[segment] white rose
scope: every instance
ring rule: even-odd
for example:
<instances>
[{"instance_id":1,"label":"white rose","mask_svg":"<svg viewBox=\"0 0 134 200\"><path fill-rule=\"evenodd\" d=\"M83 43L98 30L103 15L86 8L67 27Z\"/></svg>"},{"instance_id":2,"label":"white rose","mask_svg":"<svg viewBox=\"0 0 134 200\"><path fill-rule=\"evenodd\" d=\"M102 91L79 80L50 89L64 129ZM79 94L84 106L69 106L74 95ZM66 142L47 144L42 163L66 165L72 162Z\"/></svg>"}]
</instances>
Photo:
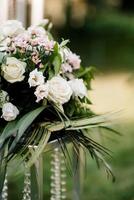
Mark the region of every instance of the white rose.
<instances>
[{"instance_id":1,"label":"white rose","mask_svg":"<svg viewBox=\"0 0 134 200\"><path fill-rule=\"evenodd\" d=\"M8 36L10 37L15 36L23 32L24 30L24 26L23 28L22 23L16 20L9 20L5 22L0 26L0 31L4 37L8 37Z\"/></svg>"},{"instance_id":2,"label":"white rose","mask_svg":"<svg viewBox=\"0 0 134 200\"><path fill-rule=\"evenodd\" d=\"M30 71L28 82L30 86L30 87L34 87L40 85L42 85L44 82L44 77L42 72L38 71L37 70L36 68L35 71L34 69L31 73Z\"/></svg>"},{"instance_id":3,"label":"white rose","mask_svg":"<svg viewBox=\"0 0 134 200\"><path fill-rule=\"evenodd\" d=\"M87 96L87 89L82 79L73 79L69 81L68 82L73 92L73 96L74 96L82 98L86 96Z\"/></svg>"},{"instance_id":4,"label":"white rose","mask_svg":"<svg viewBox=\"0 0 134 200\"><path fill-rule=\"evenodd\" d=\"M48 99L57 104L61 104L61 105L69 101L72 94L72 91L67 81L60 76L55 76L57 77L53 77L50 81L48 81L49 86Z\"/></svg>"},{"instance_id":5,"label":"white rose","mask_svg":"<svg viewBox=\"0 0 134 200\"><path fill-rule=\"evenodd\" d=\"M12 103L8 102L10 103L5 103L2 108L2 117L7 121L11 121L15 119L19 113L19 111L16 106L15 107Z\"/></svg>"},{"instance_id":6,"label":"white rose","mask_svg":"<svg viewBox=\"0 0 134 200\"><path fill-rule=\"evenodd\" d=\"M45 84L39 85L36 89L35 93L34 93L37 98L36 102L38 102L43 99L46 98L47 98L48 94L48 84L47 83Z\"/></svg>"},{"instance_id":7,"label":"white rose","mask_svg":"<svg viewBox=\"0 0 134 200\"><path fill-rule=\"evenodd\" d=\"M8 57L5 65L4 63L2 66L2 74L3 76L8 82L13 83L22 81L24 79L24 75L23 74L25 73L26 63L19 60L13 57Z\"/></svg>"}]
</instances>

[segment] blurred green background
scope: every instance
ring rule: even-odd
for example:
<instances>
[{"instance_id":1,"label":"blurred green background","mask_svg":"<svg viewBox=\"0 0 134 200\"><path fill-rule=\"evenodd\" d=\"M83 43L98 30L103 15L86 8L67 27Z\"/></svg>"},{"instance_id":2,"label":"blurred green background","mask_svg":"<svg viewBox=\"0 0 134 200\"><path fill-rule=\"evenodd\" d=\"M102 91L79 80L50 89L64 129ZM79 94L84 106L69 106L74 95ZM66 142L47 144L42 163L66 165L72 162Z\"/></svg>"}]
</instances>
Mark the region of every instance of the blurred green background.
<instances>
[{"instance_id":1,"label":"blurred green background","mask_svg":"<svg viewBox=\"0 0 134 200\"><path fill-rule=\"evenodd\" d=\"M44 16L51 19L54 25L53 32L56 38L60 41L60 38L69 39L71 41L69 45L72 50L81 56L83 66L95 66L98 70L96 77L92 84L92 89L89 93L90 98L93 103L91 107L95 112L100 113L119 111L119 118L114 122L113 126L122 133L122 136L117 136L111 133L107 133L102 139L102 144L111 149L113 158L110 161L114 173L116 177L116 182L114 183L107 179L103 170L98 170L95 163L87 153L87 167L85 171L83 194L80 200L134 200L134 159L133 155L134 151L134 108L133 104L134 100L134 23L134 1L130 0L44 0L45 5L44 8ZM50 159L50 153L44 155L44 177L45 182L44 187L44 199L50 199L50 163L48 162ZM15 200L20 199L22 183L23 178L14 177L10 177L10 194L9 199ZM68 200L72 199L71 195L72 185L72 178L68 173ZM27 17L27 25L30 24L29 11ZM13 8L15 1L12 1L13 3L10 8L13 12ZM10 13L10 18L16 18L15 15ZM32 6L32 1L28 1L28 9L31 4Z\"/></svg>"}]
</instances>

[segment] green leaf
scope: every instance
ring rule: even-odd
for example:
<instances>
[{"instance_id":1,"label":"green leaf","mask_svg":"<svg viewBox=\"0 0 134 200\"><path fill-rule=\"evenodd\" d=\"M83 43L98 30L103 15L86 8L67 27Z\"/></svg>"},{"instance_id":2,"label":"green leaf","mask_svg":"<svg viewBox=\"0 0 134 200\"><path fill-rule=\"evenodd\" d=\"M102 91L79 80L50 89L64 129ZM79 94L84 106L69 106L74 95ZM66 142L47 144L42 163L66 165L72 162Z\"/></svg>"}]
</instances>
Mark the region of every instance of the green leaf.
<instances>
[{"instance_id":1,"label":"green leaf","mask_svg":"<svg viewBox=\"0 0 134 200\"><path fill-rule=\"evenodd\" d=\"M70 42L67 38L67 40L62 39L64 40L60 43L60 47L64 47Z\"/></svg>"},{"instance_id":2,"label":"green leaf","mask_svg":"<svg viewBox=\"0 0 134 200\"><path fill-rule=\"evenodd\" d=\"M44 165L43 160L43 154L41 154L38 158L35 164L37 173L38 188L39 192L39 199L42 200L43 200L43 165L44 167L43 163Z\"/></svg>"},{"instance_id":3,"label":"green leaf","mask_svg":"<svg viewBox=\"0 0 134 200\"><path fill-rule=\"evenodd\" d=\"M2 133L0 137L0 149L3 145L3 144L7 138L16 133L17 129L16 124L17 126L17 120L10 122L8 122Z\"/></svg>"},{"instance_id":4,"label":"green leaf","mask_svg":"<svg viewBox=\"0 0 134 200\"><path fill-rule=\"evenodd\" d=\"M30 112L25 115L18 121L18 125L19 129L18 130L17 139L21 139L20 138L29 126L36 118L45 108L46 107L40 107Z\"/></svg>"},{"instance_id":5,"label":"green leaf","mask_svg":"<svg viewBox=\"0 0 134 200\"><path fill-rule=\"evenodd\" d=\"M0 53L0 63L1 65L5 56L5 54L1 52Z\"/></svg>"},{"instance_id":6,"label":"green leaf","mask_svg":"<svg viewBox=\"0 0 134 200\"><path fill-rule=\"evenodd\" d=\"M1 194L2 196L2 191L3 187L6 174L7 162L7 158L6 157L8 153L8 144L7 142L5 146L2 150L1 152L0 150L0 199L2 199Z\"/></svg>"},{"instance_id":7,"label":"green leaf","mask_svg":"<svg viewBox=\"0 0 134 200\"><path fill-rule=\"evenodd\" d=\"M61 121L51 123L47 122L48 123L43 123L42 122L41 127L46 127L49 131L53 132L63 130L63 129L68 130L75 130L86 129L95 127L99 127L103 125L106 125L106 123L111 123L109 122L113 119L113 115L111 114L103 114L105 115L95 116L91 116L90 118L84 117L73 120L66 120L63 122L59 122Z\"/></svg>"},{"instance_id":8,"label":"green leaf","mask_svg":"<svg viewBox=\"0 0 134 200\"><path fill-rule=\"evenodd\" d=\"M38 189L38 183L37 179L38 179L35 165L32 165L31 170L31 196L32 200L37 200L39 196L38 197L39 194L39 190L38 192L39 187Z\"/></svg>"},{"instance_id":9,"label":"green leaf","mask_svg":"<svg viewBox=\"0 0 134 200\"><path fill-rule=\"evenodd\" d=\"M10 148L10 151L14 148L17 143L22 136L26 130L32 123L36 118L46 107L47 106L44 106L40 107L26 114L18 121L17 126L17 134L15 139L12 144Z\"/></svg>"},{"instance_id":10,"label":"green leaf","mask_svg":"<svg viewBox=\"0 0 134 200\"><path fill-rule=\"evenodd\" d=\"M91 89L91 87L90 83L93 78L94 80L94 73L97 71L95 67L91 66L87 67L80 66L82 67L80 69L75 71L74 73L77 78L82 78L86 84L87 88L90 89Z\"/></svg>"},{"instance_id":11,"label":"green leaf","mask_svg":"<svg viewBox=\"0 0 134 200\"><path fill-rule=\"evenodd\" d=\"M58 53L54 58L53 62L52 63L54 67L55 74L56 76L59 72L61 67L61 57Z\"/></svg>"},{"instance_id":12,"label":"green leaf","mask_svg":"<svg viewBox=\"0 0 134 200\"><path fill-rule=\"evenodd\" d=\"M29 149L31 156L29 160L28 162L27 160L27 166L28 168L32 166L36 161L39 157L41 153L42 153L46 146L48 142L51 135L51 132L48 130L44 128L44 132L42 137L40 141L39 142L38 146L35 148L32 147L30 148Z\"/></svg>"},{"instance_id":13,"label":"green leaf","mask_svg":"<svg viewBox=\"0 0 134 200\"><path fill-rule=\"evenodd\" d=\"M55 72L53 68L55 67L53 66L50 68L49 68L48 72L49 76L49 80L53 78L55 76Z\"/></svg>"},{"instance_id":14,"label":"green leaf","mask_svg":"<svg viewBox=\"0 0 134 200\"><path fill-rule=\"evenodd\" d=\"M54 47L54 54L58 54L59 52L59 46L57 42Z\"/></svg>"}]
</instances>

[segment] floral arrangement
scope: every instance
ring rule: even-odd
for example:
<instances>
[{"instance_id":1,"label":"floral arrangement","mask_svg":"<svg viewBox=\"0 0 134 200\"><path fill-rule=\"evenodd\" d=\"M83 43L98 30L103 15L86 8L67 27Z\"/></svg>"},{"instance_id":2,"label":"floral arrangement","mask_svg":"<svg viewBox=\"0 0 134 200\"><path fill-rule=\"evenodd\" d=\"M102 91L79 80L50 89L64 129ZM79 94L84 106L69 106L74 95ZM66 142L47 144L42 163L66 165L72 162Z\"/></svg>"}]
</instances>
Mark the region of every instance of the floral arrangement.
<instances>
[{"instance_id":1,"label":"floral arrangement","mask_svg":"<svg viewBox=\"0 0 134 200\"><path fill-rule=\"evenodd\" d=\"M57 140L61 146L62 142L65 146L65 139L69 140L74 145L76 152L80 147L88 149L92 157L105 164L105 162L102 158L103 152L108 153L108 150L90 138L89 135L90 130L96 128L94 127L106 128L105 122L109 120L109 115L96 116L90 109L90 101L88 97L88 91L90 88L90 82L93 77L93 68L91 67L84 68L81 64L80 56L72 52L67 46L68 40L62 40L60 44L54 40L50 30L52 25L47 19L37 26L32 26L27 29L24 28L20 22L13 20L9 20L0 26L0 116L0 161L1 165L0 175L1 179L0 190L2 187L8 162L18 157L21 157L22 161L26 162L28 167L32 165L50 141ZM37 148L32 151L29 151L29 146L36 146ZM111 171L106 163L107 170L111 173ZM63 151L67 149L62 147Z\"/></svg>"}]
</instances>

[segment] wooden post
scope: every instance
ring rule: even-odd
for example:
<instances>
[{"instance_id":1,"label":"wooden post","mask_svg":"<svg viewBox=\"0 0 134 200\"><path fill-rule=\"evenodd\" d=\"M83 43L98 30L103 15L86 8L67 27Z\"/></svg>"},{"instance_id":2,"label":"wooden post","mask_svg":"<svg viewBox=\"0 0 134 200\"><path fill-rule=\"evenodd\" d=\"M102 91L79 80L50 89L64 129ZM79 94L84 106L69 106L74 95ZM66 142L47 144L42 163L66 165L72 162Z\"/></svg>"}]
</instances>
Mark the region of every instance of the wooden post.
<instances>
[{"instance_id":1,"label":"wooden post","mask_svg":"<svg viewBox=\"0 0 134 200\"><path fill-rule=\"evenodd\" d=\"M27 1L25 0L17 0L16 3L16 19L22 22L25 27L26 25L26 13L27 15L26 10L27 12L26 7L27 9L26 5Z\"/></svg>"},{"instance_id":2,"label":"wooden post","mask_svg":"<svg viewBox=\"0 0 134 200\"><path fill-rule=\"evenodd\" d=\"M31 20L31 24L35 25L39 23L44 17L44 11L45 7L44 6L45 4L45 0L32 0L31 4L32 6Z\"/></svg>"},{"instance_id":3,"label":"wooden post","mask_svg":"<svg viewBox=\"0 0 134 200\"><path fill-rule=\"evenodd\" d=\"M8 0L0 0L0 22L3 22L7 20L8 18Z\"/></svg>"}]
</instances>

